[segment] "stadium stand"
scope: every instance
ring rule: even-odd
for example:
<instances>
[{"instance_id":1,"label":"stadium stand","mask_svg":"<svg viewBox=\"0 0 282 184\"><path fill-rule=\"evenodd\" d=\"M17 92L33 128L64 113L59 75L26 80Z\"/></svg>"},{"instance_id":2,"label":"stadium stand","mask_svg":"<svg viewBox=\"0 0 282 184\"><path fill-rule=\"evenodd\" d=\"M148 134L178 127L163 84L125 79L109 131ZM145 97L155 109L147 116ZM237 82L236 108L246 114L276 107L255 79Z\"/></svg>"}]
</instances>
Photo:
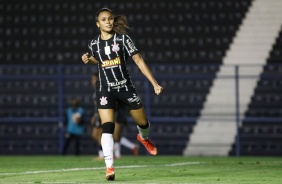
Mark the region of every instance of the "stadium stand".
<instances>
[{"instance_id":1,"label":"stadium stand","mask_svg":"<svg viewBox=\"0 0 282 184\"><path fill-rule=\"evenodd\" d=\"M247 111L243 120L242 125L240 129L240 141L241 145L240 149L242 155L256 155L263 156L270 155L281 156L282 148L282 138L281 134L282 126L281 122L282 112L282 102L281 104L282 96L282 84L281 80L282 76L281 56L282 42L282 30L276 40L276 42L273 47L268 58L263 71L258 82ZM235 146L234 146L230 153L231 155L235 153Z\"/></svg>"},{"instance_id":2,"label":"stadium stand","mask_svg":"<svg viewBox=\"0 0 282 184\"><path fill-rule=\"evenodd\" d=\"M244 115L248 108L257 83L270 52L281 29L282 19L282 2L274 0L267 1L261 0L255 0L250 7L227 53L223 60L223 63L220 67L219 71L215 80L213 80L213 85L202 110L201 115L194 128L183 154L185 155L220 156L228 156L231 149L231 145L236 141L237 128L241 125L240 121L244 118ZM232 75L233 73L239 77L234 78L222 77ZM240 150L236 149L236 155L240 155ZM239 140L235 145L238 149Z\"/></svg>"},{"instance_id":3,"label":"stadium stand","mask_svg":"<svg viewBox=\"0 0 282 184\"><path fill-rule=\"evenodd\" d=\"M122 14L126 15L132 28L130 32L135 40L145 59L150 62L171 63L183 62L196 63L220 63L228 47L252 0L240 0L236 1L214 0L200 2L195 0L159 1L130 1L125 3L121 0L110 2L77 1L57 1L31 0L23 2L16 0L4 1L0 4L0 9L3 13L1 21L1 35L0 46L4 49L0 56L2 64L38 64L77 63L80 59L81 54L87 50L87 44L89 39L96 35L98 30L95 25L95 12L102 7L106 6L115 10L115 14Z\"/></svg>"},{"instance_id":4,"label":"stadium stand","mask_svg":"<svg viewBox=\"0 0 282 184\"><path fill-rule=\"evenodd\" d=\"M47 123L43 124L39 122L40 123L31 123L27 122L13 123L9 122L5 123L1 122L0 125L0 136L1 142L0 146L1 154L9 155L36 154L40 155L45 154L57 154L58 150L57 137L57 126L52 123Z\"/></svg>"},{"instance_id":5,"label":"stadium stand","mask_svg":"<svg viewBox=\"0 0 282 184\"><path fill-rule=\"evenodd\" d=\"M87 41L98 33L94 23L95 12L102 7L106 6L114 10L116 14L122 14L126 15L132 28L129 32L133 37L143 56L158 79L165 88L165 93L158 97L152 96L152 89L147 84L136 66L129 64L129 70L142 99L145 103L150 102L148 113L154 125L152 127L152 138L157 145L161 154L181 154L191 133L212 85L213 80L232 41L253 0L220 0L200 1L194 0L158 1L129 1L125 3L121 0L100 2L87 1L59 1L29 0L24 2L16 0L0 2L0 36L1 59L0 76L0 103L1 107L0 116L1 120L0 127L0 154L57 154L59 134L58 118L60 114L58 110L58 101L62 102L64 109L70 98L77 95L87 111L86 112L88 119L92 113L92 89L90 85L90 75L95 71L95 67L83 66L80 61L81 54L87 51ZM242 143L242 155L258 154L259 150L265 154L277 154L281 147L281 137L281 123L275 122L266 125L261 123L248 123L246 118L241 129ZM263 112L258 106L265 106L264 102L281 109L278 101L282 98L279 93L281 85L280 80L272 81L260 80L254 96L247 113L250 117L261 116L258 112ZM268 63L280 63L281 57L281 33L269 59ZM84 154L95 153L89 130L88 128L81 149ZM124 135L132 140L136 139L136 126L130 123ZM274 108L265 108L270 117L280 117L280 110L268 110ZM281 66L266 65L265 72L281 71ZM58 86L61 79L63 96L59 96ZM260 143L256 141L261 140L272 140L271 144ZM33 123L24 120L24 118L36 118ZM271 95L262 94L262 90L269 91ZM19 118L21 122L17 122L15 118ZM266 85L265 89L258 87ZM266 146L269 151L264 152ZM145 149L140 151L145 154Z\"/></svg>"}]
</instances>

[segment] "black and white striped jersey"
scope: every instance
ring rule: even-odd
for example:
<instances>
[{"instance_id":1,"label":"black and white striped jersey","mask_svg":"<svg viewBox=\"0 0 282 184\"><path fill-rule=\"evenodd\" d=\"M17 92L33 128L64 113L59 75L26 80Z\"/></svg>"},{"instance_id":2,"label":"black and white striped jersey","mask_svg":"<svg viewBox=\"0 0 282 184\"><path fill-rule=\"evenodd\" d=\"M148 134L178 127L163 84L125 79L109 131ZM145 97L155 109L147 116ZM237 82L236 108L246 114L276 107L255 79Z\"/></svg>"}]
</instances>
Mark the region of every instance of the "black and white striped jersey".
<instances>
[{"instance_id":1,"label":"black and white striped jersey","mask_svg":"<svg viewBox=\"0 0 282 184\"><path fill-rule=\"evenodd\" d=\"M127 86L133 84L131 80L130 75L127 70L126 65L128 58L139 52L132 40L128 35L115 33L110 39L106 40L102 40L100 35L94 39L89 41L88 47L89 47L92 56L99 62L98 66L99 74L99 79L97 82L97 88L100 92L105 87L108 91L117 90L115 91L126 90L127 92Z\"/></svg>"}]
</instances>

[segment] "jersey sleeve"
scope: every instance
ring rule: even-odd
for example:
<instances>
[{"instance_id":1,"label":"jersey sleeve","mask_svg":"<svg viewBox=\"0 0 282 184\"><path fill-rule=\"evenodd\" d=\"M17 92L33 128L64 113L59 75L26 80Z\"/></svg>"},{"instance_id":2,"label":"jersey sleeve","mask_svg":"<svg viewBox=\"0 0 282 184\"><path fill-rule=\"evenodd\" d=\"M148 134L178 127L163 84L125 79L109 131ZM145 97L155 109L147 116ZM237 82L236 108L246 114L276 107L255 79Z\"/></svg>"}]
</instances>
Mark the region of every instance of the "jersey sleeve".
<instances>
[{"instance_id":1,"label":"jersey sleeve","mask_svg":"<svg viewBox=\"0 0 282 184\"><path fill-rule=\"evenodd\" d=\"M88 48L90 52L89 54L94 57L95 57L95 52L93 50L92 46L93 40L89 40L88 43Z\"/></svg>"},{"instance_id":2,"label":"jersey sleeve","mask_svg":"<svg viewBox=\"0 0 282 184\"><path fill-rule=\"evenodd\" d=\"M123 40L125 49L124 49L127 53L129 56L133 56L135 54L139 52L139 51L136 47L134 43L130 37L131 36L125 35L124 34Z\"/></svg>"}]
</instances>

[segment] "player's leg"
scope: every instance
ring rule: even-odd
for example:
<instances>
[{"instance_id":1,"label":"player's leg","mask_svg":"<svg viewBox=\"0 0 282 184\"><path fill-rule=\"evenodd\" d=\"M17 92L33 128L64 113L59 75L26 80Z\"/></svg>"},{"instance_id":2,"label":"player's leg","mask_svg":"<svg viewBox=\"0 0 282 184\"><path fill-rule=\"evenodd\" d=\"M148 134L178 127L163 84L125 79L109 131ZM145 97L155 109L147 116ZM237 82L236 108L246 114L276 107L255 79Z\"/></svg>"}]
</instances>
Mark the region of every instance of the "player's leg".
<instances>
[{"instance_id":1,"label":"player's leg","mask_svg":"<svg viewBox=\"0 0 282 184\"><path fill-rule=\"evenodd\" d=\"M130 110L130 114L136 123L141 137L144 139L148 138L148 136L150 129L150 124L148 120L147 119L144 108L142 106L141 108L134 110Z\"/></svg>"},{"instance_id":2,"label":"player's leg","mask_svg":"<svg viewBox=\"0 0 282 184\"><path fill-rule=\"evenodd\" d=\"M92 128L91 136L95 141L97 146L98 156L99 159L103 159L103 153L101 143L102 130L101 123L98 113L99 112L94 112L94 113L91 118L91 122Z\"/></svg>"},{"instance_id":3,"label":"player's leg","mask_svg":"<svg viewBox=\"0 0 282 184\"><path fill-rule=\"evenodd\" d=\"M91 137L92 135L92 137L95 141L97 145L98 153L98 157L102 159L103 159L103 153L101 143L102 129L101 125L99 126L93 126L92 131Z\"/></svg>"},{"instance_id":4,"label":"player's leg","mask_svg":"<svg viewBox=\"0 0 282 184\"><path fill-rule=\"evenodd\" d=\"M115 124L115 128L113 136L114 142L114 157L117 159L121 157L120 141L122 129L122 127L121 123L116 121Z\"/></svg>"},{"instance_id":5,"label":"player's leg","mask_svg":"<svg viewBox=\"0 0 282 184\"><path fill-rule=\"evenodd\" d=\"M72 138L71 135L72 134L66 133L65 136L63 148L62 155L65 155L67 151Z\"/></svg>"},{"instance_id":6,"label":"player's leg","mask_svg":"<svg viewBox=\"0 0 282 184\"><path fill-rule=\"evenodd\" d=\"M153 155L157 155L157 149L155 145L148 139L148 137L150 130L150 123L147 119L144 108L142 106L141 108L133 110L130 110L130 114L134 120L136 122L139 133L137 136L137 140L141 142L145 147L150 154Z\"/></svg>"},{"instance_id":7,"label":"player's leg","mask_svg":"<svg viewBox=\"0 0 282 184\"><path fill-rule=\"evenodd\" d=\"M114 146L113 135L115 127L114 120L114 109L98 109L98 110L102 124L102 131L103 131L101 139L101 143L103 151L105 163L107 168L106 173L106 179L109 180L114 180L115 178L115 174L113 168L114 159L113 158L113 148Z\"/></svg>"},{"instance_id":8,"label":"player's leg","mask_svg":"<svg viewBox=\"0 0 282 184\"><path fill-rule=\"evenodd\" d=\"M75 145L75 155L78 156L80 155L80 136L78 135L74 135Z\"/></svg>"},{"instance_id":9,"label":"player's leg","mask_svg":"<svg viewBox=\"0 0 282 184\"><path fill-rule=\"evenodd\" d=\"M137 125L137 130L138 128L139 133L137 136L137 140L142 143L150 154L155 155L157 154L157 149L155 146L148 138L149 133L150 129L150 123L147 119L145 111L142 103L139 97L138 96L136 91L134 87L130 87L129 86L128 91L121 93L120 98L119 104L122 109L127 110L134 120Z\"/></svg>"},{"instance_id":10,"label":"player's leg","mask_svg":"<svg viewBox=\"0 0 282 184\"><path fill-rule=\"evenodd\" d=\"M128 139L126 137L122 136L120 140L120 145L125 147L131 150L132 150L132 154L134 155L138 155L139 150L139 146L136 144L132 142Z\"/></svg>"},{"instance_id":11,"label":"player's leg","mask_svg":"<svg viewBox=\"0 0 282 184\"><path fill-rule=\"evenodd\" d=\"M118 140L118 144L116 141L115 144L115 150L119 150L115 152L115 156L118 157L117 153L118 154L119 154L121 149L120 150L121 145L122 145L131 150L132 150L133 155L137 155L139 150L139 146L138 145L133 143L129 140L121 135L123 135L124 128L127 124L127 117L128 113L122 110L121 111L121 107L117 109L116 120L116 126L114 135L117 134L117 135L116 139L114 136L115 141Z\"/></svg>"}]
</instances>

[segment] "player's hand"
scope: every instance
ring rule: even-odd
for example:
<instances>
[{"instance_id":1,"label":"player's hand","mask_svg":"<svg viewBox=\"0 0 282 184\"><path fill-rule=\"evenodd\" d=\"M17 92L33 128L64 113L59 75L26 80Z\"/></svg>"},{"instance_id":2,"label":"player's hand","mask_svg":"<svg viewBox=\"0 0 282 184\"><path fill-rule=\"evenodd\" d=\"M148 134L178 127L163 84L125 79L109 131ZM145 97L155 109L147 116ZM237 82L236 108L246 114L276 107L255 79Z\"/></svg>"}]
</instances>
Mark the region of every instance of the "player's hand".
<instances>
[{"instance_id":1,"label":"player's hand","mask_svg":"<svg viewBox=\"0 0 282 184\"><path fill-rule=\"evenodd\" d=\"M154 90L157 95L161 94L163 91L163 87L162 87L158 85L156 85L155 87L154 85Z\"/></svg>"},{"instance_id":2,"label":"player's hand","mask_svg":"<svg viewBox=\"0 0 282 184\"><path fill-rule=\"evenodd\" d=\"M81 120L81 114L80 113L76 113L72 115L72 120L75 124L79 124Z\"/></svg>"},{"instance_id":3,"label":"player's hand","mask_svg":"<svg viewBox=\"0 0 282 184\"><path fill-rule=\"evenodd\" d=\"M89 53L86 53L82 55L82 61L86 64L90 61L89 57Z\"/></svg>"}]
</instances>

